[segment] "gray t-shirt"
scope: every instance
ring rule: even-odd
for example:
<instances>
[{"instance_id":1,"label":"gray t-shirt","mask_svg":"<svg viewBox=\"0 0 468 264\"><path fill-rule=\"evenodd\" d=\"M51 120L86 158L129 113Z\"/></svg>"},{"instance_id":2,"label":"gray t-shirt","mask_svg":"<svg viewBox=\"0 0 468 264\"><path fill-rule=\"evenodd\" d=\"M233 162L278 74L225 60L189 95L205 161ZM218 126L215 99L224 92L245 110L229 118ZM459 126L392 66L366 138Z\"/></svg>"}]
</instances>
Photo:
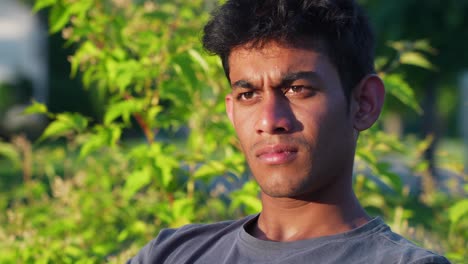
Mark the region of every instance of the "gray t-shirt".
<instances>
[{"instance_id":1,"label":"gray t-shirt","mask_svg":"<svg viewBox=\"0 0 468 264\"><path fill-rule=\"evenodd\" d=\"M176 229L163 229L158 236L143 248L133 259L129 260L126 264L145 263L171 264L188 263L220 264L237 263L301 263L317 263L321 264L336 263L380 263L445 264L449 262L446 258L419 247L391 231L381 218L376 218L362 226L344 233L312 239L289 242L279 242L260 240L247 233L245 227L257 219L255 215L235 221L229 221L210 224L192 224Z\"/></svg>"}]
</instances>

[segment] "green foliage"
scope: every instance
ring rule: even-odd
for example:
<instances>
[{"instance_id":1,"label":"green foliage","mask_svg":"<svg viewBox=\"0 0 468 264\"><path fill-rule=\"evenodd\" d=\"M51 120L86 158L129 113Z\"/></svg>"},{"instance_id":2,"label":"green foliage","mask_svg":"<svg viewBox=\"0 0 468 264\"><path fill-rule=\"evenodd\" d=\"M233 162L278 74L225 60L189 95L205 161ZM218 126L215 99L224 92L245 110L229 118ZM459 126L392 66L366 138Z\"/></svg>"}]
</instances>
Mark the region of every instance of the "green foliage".
<instances>
[{"instance_id":1,"label":"green foliage","mask_svg":"<svg viewBox=\"0 0 468 264\"><path fill-rule=\"evenodd\" d=\"M21 162L26 155L13 144L1 143L1 154L17 167L16 173L26 169L34 173L20 185L11 182L13 189L2 209L8 210L8 215L0 218L0 223L8 223L8 229L0 229L1 246L9 254L1 254L0 262L16 260L27 263L41 261L45 263L66 262L98 263L104 260L122 262L153 237L164 227L175 227L194 221L208 221L214 218L226 218L227 213L209 210L195 210L203 203L227 209L229 205L208 192L197 191L214 178L224 174L241 175L244 170L244 159L235 148L232 130L224 117L223 99L226 89L220 83L224 76L215 57L207 57L202 50L198 33L208 16L203 1L184 2L180 1L164 1L134 4L129 1L69 1L65 0L47 1L35 1L34 11L49 7L50 33L60 32L77 51L70 58L73 76L80 76L89 90L97 90L107 98L103 120L92 120L77 113L50 113L46 106L35 102L25 112L47 114L52 120L42 135L37 145L29 153L30 163ZM124 130L141 130L147 140L129 143L121 138ZM188 136L176 136L178 130L189 130ZM49 148L44 142L58 142Z\"/></svg>"},{"instance_id":2,"label":"green foliage","mask_svg":"<svg viewBox=\"0 0 468 264\"><path fill-rule=\"evenodd\" d=\"M458 201L449 208L450 229L449 236L450 242L453 249L452 251L448 252L448 257L452 258L455 261L461 263L468 258L468 254L466 251L468 244L467 240L468 234L468 199L464 198L463 200ZM468 185L465 185L465 189L468 186Z\"/></svg>"},{"instance_id":3,"label":"green foliage","mask_svg":"<svg viewBox=\"0 0 468 264\"><path fill-rule=\"evenodd\" d=\"M468 213L468 199L464 199L464 200L459 201L451 207L450 206L449 213L449 217L452 224L456 224L459 223L463 216L467 215Z\"/></svg>"},{"instance_id":4,"label":"green foliage","mask_svg":"<svg viewBox=\"0 0 468 264\"><path fill-rule=\"evenodd\" d=\"M18 152L15 148L15 147L10 144L3 142L0 141L0 157L3 157L8 159L11 164L15 167L19 167L21 160L20 154Z\"/></svg>"},{"instance_id":5,"label":"green foliage","mask_svg":"<svg viewBox=\"0 0 468 264\"><path fill-rule=\"evenodd\" d=\"M438 69L426 58L426 54L434 54L437 52L430 45L427 40L418 40L413 42L407 41L397 41L389 42L387 45L396 51L396 55L393 58L389 57L378 57L376 60L377 69L385 84L386 90L388 94L393 96L402 103L418 113L418 114L422 114L422 110L418 103L418 101L413 90L401 73L394 72L402 65L411 65L435 72Z\"/></svg>"},{"instance_id":6,"label":"green foliage","mask_svg":"<svg viewBox=\"0 0 468 264\"><path fill-rule=\"evenodd\" d=\"M35 146L20 138L11 142L0 142L0 167L10 169L0 173L2 178L0 208L5 213L0 215L0 262L43 263L122 263L157 234L161 228L176 227L192 222L210 222L258 212L262 208L258 197L259 187L252 181L248 181L239 189L231 192L223 185L210 186L221 177L234 186L239 184L246 174L245 161L238 148L234 133L224 114L224 96L228 88L221 83L225 78L217 58L206 56L200 45L200 31L208 16L205 1L162 1L36 0L34 10L49 8L50 33L60 32L77 50L70 59L73 77L80 77L87 88L106 96L103 120L93 120L77 113L50 113L45 105L34 102L25 112L47 114L52 120ZM411 236L408 225L417 225L435 235L434 241L449 241L436 250L446 251L452 259L461 261L467 235L466 201L427 189L418 197L411 196L393 167L393 160L403 161L411 175L422 175L428 166L420 158L429 141L402 140L384 133L376 126L361 135L356 157L355 184L356 193L368 211L383 216L396 230ZM435 68L423 55L432 50L426 41L414 42L395 42L391 44L398 54L394 59L380 58L380 71L391 95L416 111L420 111L412 90L401 75L391 71L402 64L410 64L425 68ZM146 140L122 139L122 134L128 131L142 131ZM440 213L452 204L446 217Z\"/></svg>"},{"instance_id":7,"label":"green foliage","mask_svg":"<svg viewBox=\"0 0 468 264\"><path fill-rule=\"evenodd\" d=\"M415 96L413 91L408 84L404 80L402 76L397 74L383 75L383 80L388 94L395 96L398 100L402 102L406 105L410 107L418 113L421 114L422 110L421 108L415 99Z\"/></svg>"},{"instance_id":8,"label":"green foliage","mask_svg":"<svg viewBox=\"0 0 468 264\"><path fill-rule=\"evenodd\" d=\"M247 212L245 213L251 214L258 213L262 208L261 201L257 198L260 190L258 186L255 182L251 181L245 184L241 189L234 191L231 195L232 201L230 209L232 211L239 210L237 209L242 208Z\"/></svg>"},{"instance_id":9,"label":"green foliage","mask_svg":"<svg viewBox=\"0 0 468 264\"><path fill-rule=\"evenodd\" d=\"M425 56L423 52L434 55L437 53L435 49L431 47L427 40L419 40L414 42L404 41L398 41L390 42L389 46L398 51L399 55L399 59L400 63L412 65L430 70L435 70L437 69Z\"/></svg>"},{"instance_id":10,"label":"green foliage","mask_svg":"<svg viewBox=\"0 0 468 264\"><path fill-rule=\"evenodd\" d=\"M84 132L88 125L88 120L80 114L72 113L63 113L56 115L55 120L51 123L48 126L43 133L40 139L41 140L54 137L58 137L66 135L72 133L79 133Z\"/></svg>"}]
</instances>

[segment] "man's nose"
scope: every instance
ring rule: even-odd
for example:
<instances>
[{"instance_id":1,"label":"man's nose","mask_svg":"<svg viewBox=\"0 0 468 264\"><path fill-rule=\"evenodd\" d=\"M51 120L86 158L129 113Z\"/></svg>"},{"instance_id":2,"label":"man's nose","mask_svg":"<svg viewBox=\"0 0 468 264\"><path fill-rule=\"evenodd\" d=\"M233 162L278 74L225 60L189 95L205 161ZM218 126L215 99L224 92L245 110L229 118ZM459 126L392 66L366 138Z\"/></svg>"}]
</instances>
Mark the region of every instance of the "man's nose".
<instances>
[{"instance_id":1,"label":"man's nose","mask_svg":"<svg viewBox=\"0 0 468 264\"><path fill-rule=\"evenodd\" d=\"M264 97L262 102L260 106L258 119L255 125L256 132L260 134L264 133L271 134L279 134L291 132L293 128L294 119L294 115L290 105L289 100L282 95L276 94L271 94Z\"/></svg>"}]
</instances>

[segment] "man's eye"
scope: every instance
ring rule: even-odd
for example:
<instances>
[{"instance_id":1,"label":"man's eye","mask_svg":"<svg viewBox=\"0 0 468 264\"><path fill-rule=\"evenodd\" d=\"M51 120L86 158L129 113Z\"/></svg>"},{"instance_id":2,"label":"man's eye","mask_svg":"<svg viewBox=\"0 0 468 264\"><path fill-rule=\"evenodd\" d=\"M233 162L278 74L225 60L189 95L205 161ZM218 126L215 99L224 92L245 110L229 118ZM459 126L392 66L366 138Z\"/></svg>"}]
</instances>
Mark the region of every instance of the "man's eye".
<instances>
[{"instance_id":1,"label":"man's eye","mask_svg":"<svg viewBox=\"0 0 468 264\"><path fill-rule=\"evenodd\" d=\"M240 93L237 97L238 100L248 100L253 98L254 96L254 92L243 92L245 93Z\"/></svg>"},{"instance_id":2,"label":"man's eye","mask_svg":"<svg viewBox=\"0 0 468 264\"><path fill-rule=\"evenodd\" d=\"M302 92L305 88L304 86L291 86L289 89L290 91L294 93L298 93Z\"/></svg>"},{"instance_id":3,"label":"man's eye","mask_svg":"<svg viewBox=\"0 0 468 264\"><path fill-rule=\"evenodd\" d=\"M291 85L293 86L285 87L283 90L283 92L285 96L302 98L306 98L314 95L316 91L313 88L313 87L302 85Z\"/></svg>"},{"instance_id":4,"label":"man's eye","mask_svg":"<svg viewBox=\"0 0 468 264\"><path fill-rule=\"evenodd\" d=\"M283 89L283 93L286 94L295 94L303 92L306 88L302 85L292 85L294 86L290 86Z\"/></svg>"}]
</instances>

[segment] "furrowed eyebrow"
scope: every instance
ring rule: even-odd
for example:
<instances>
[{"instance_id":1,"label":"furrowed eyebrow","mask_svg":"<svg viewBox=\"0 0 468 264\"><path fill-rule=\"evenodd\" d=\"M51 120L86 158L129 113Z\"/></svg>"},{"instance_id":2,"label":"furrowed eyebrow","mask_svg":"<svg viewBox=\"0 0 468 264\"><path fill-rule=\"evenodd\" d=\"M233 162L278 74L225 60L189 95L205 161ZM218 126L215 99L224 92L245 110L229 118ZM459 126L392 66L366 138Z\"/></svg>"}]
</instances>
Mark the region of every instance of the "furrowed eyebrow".
<instances>
[{"instance_id":1,"label":"furrowed eyebrow","mask_svg":"<svg viewBox=\"0 0 468 264\"><path fill-rule=\"evenodd\" d=\"M253 89L254 87L255 86L251 83L247 81L243 80L239 80L235 82L232 85L232 87L233 89L238 88Z\"/></svg>"},{"instance_id":2,"label":"furrowed eyebrow","mask_svg":"<svg viewBox=\"0 0 468 264\"><path fill-rule=\"evenodd\" d=\"M317 73L310 71L303 71L301 72L297 72L287 73L282 79L279 86L284 87L284 86L288 86L295 81L301 79L318 80L319 78L317 74Z\"/></svg>"},{"instance_id":3,"label":"furrowed eyebrow","mask_svg":"<svg viewBox=\"0 0 468 264\"><path fill-rule=\"evenodd\" d=\"M310 71L303 71L299 72L295 72L287 73L281 78L281 80L277 86L279 87L283 87L288 86L295 81L302 79L315 80L320 80L320 78L316 72ZM234 89L254 89L255 85L250 82L246 80L238 80L231 85L233 90Z\"/></svg>"}]
</instances>

